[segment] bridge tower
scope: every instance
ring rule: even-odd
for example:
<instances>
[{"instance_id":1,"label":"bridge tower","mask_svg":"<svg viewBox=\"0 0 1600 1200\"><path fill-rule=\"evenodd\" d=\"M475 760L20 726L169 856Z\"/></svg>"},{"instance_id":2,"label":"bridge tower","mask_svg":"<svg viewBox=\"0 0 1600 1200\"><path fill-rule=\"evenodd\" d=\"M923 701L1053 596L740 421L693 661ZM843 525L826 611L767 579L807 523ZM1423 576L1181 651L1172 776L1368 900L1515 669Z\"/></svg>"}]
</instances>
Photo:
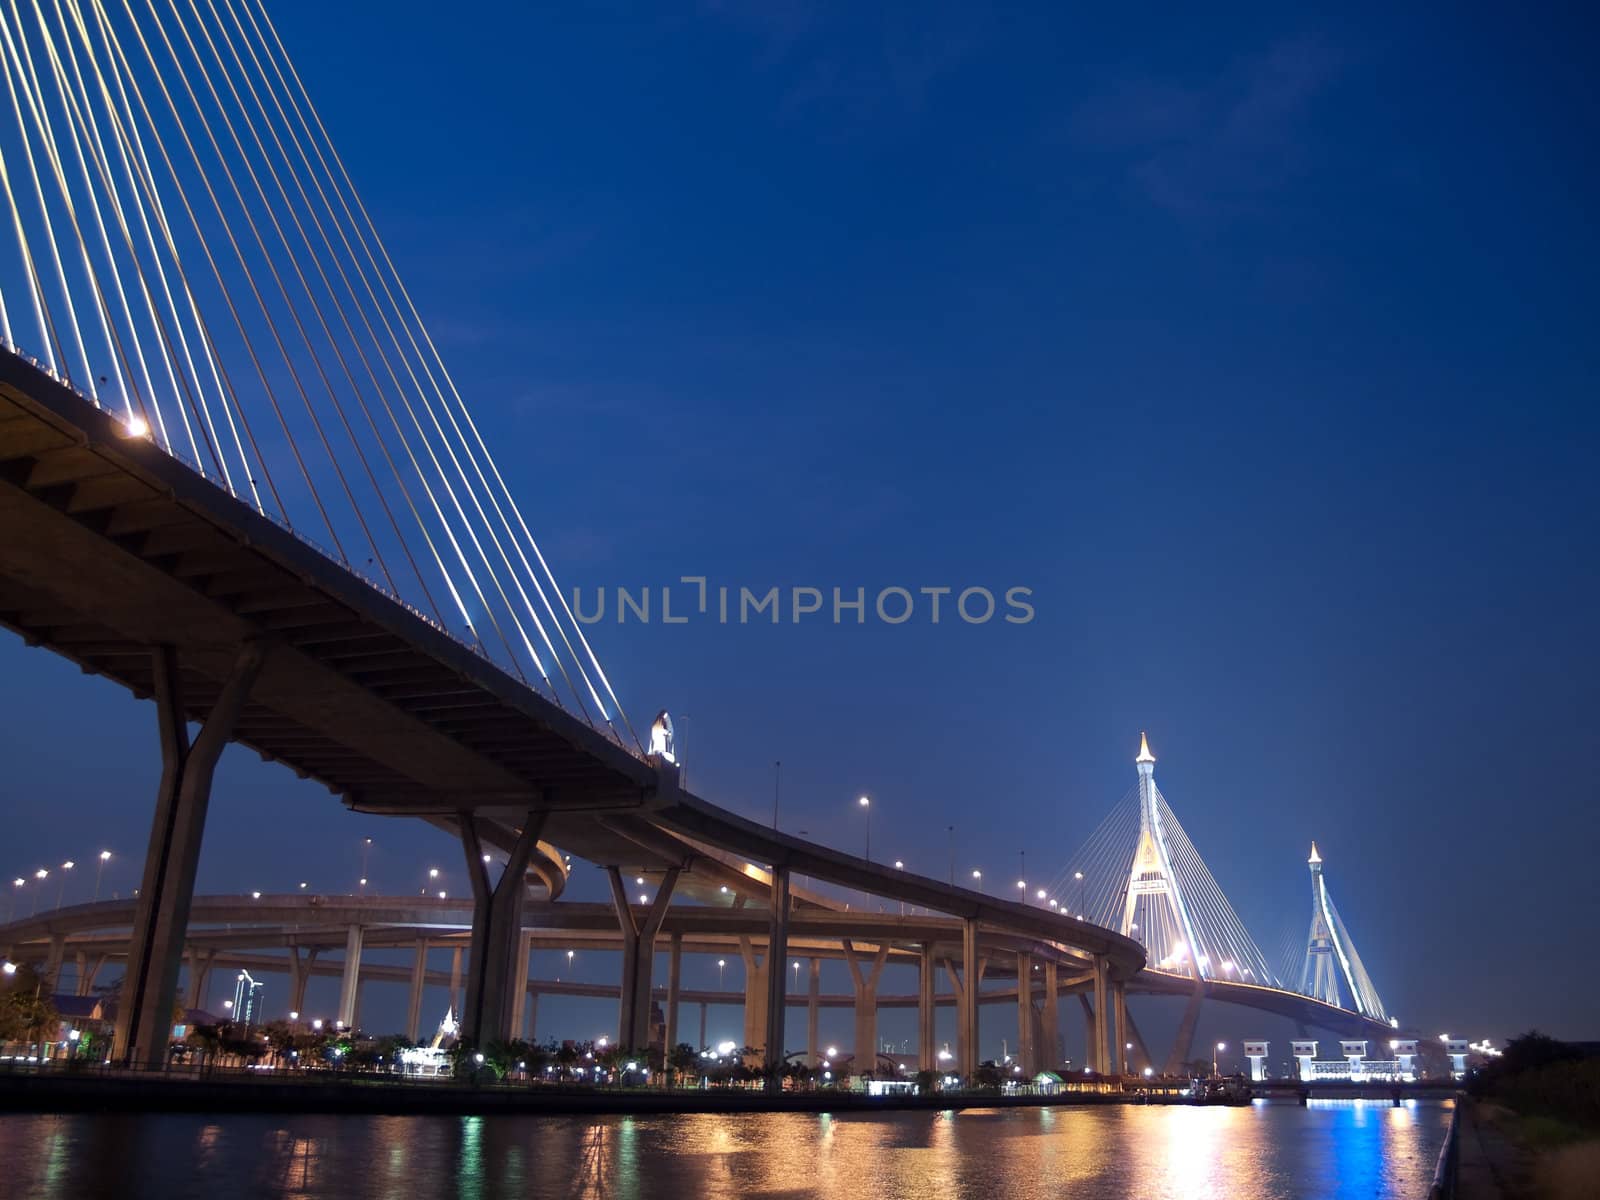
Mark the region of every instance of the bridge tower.
<instances>
[{"instance_id":1,"label":"bridge tower","mask_svg":"<svg viewBox=\"0 0 1600 1200\"><path fill-rule=\"evenodd\" d=\"M1313 841L1308 863L1312 879L1312 915L1299 989L1302 993L1335 1006L1342 1006L1341 992L1347 995L1353 1010L1370 1018L1386 1021L1387 1013L1352 939L1335 906L1323 874L1323 861Z\"/></svg>"},{"instance_id":2,"label":"bridge tower","mask_svg":"<svg viewBox=\"0 0 1600 1200\"><path fill-rule=\"evenodd\" d=\"M1324 913L1322 899L1325 886L1322 877L1322 859L1313 840L1308 863L1312 879L1312 917L1299 990L1303 993L1337 1006L1341 1001L1333 954L1332 931Z\"/></svg>"},{"instance_id":3,"label":"bridge tower","mask_svg":"<svg viewBox=\"0 0 1600 1200\"><path fill-rule=\"evenodd\" d=\"M1187 947L1184 970L1198 980L1204 969L1202 943L1197 936L1173 867L1171 851L1157 804L1158 793L1153 778L1156 759L1149 749L1146 735L1141 733L1140 751L1135 761L1138 773L1139 835L1127 885L1124 909L1119 931L1126 936L1138 937L1135 920L1140 896L1163 898L1173 928L1180 930Z\"/></svg>"}]
</instances>

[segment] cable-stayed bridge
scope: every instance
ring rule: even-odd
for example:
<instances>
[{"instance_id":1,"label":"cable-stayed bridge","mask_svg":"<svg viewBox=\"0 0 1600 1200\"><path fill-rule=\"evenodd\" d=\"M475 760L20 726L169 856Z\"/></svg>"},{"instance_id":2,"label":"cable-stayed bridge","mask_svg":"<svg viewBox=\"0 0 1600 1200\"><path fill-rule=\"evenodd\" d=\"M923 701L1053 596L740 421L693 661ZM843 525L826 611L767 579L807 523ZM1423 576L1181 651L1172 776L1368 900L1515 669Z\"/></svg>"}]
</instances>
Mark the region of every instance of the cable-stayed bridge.
<instances>
[{"instance_id":1,"label":"cable-stayed bridge","mask_svg":"<svg viewBox=\"0 0 1600 1200\"><path fill-rule=\"evenodd\" d=\"M1310 857L1313 888L1311 925L1304 952L1304 970L1288 981L1274 971L1221 889L1153 777L1156 760L1142 734L1136 763L1137 782L1113 808L1046 890L1049 902L1138 941L1146 949L1147 965L1130 990L1188 995L1189 1002L1167 1065L1170 1071L1188 1059L1201 1001L1209 997L1272 1011L1305 1023L1365 1035L1386 1034L1394 1026L1330 895L1314 842Z\"/></svg>"},{"instance_id":2,"label":"cable-stayed bridge","mask_svg":"<svg viewBox=\"0 0 1600 1200\"><path fill-rule=\"evenodd\" d=\"M889 949L921 964L924 1059L932 1060L933 974L942 964L954 990L964 1074L976 1063L982 980L1012 974L1023 1029L1039 1025L1034 967L1049 999L1078 990L1091 1010L1098 1063L1119 1063L1125 989L1233 989L1286 998L1143 767L1124 890L1110 907L1020 904L886 867L751 823L682 789L665 723L641 744L381 237L262 0L31 0L0 9L0 340L0 624L155 703L163 773L130 942L114 1052L124 1060L160 1061L177 984L213 772L224 746L237 741L325 786L352 809L424 819L459 837L475 900L462 1028L476 1038L504 1035L514 1008L524 900L558 892L560 849L608 868L624 960L618 1036L642 1045L656 937L671 903L760 908L768 917L764 943L740 933L751 980L749 1044L783 1047L785 945L793 912L827 905L790 887L791 872L953 917L911 938L878 931L843 941L861 1004L870 1007ZM1360 963L1329 900L1325 939L1335 964Z\"/></svg>"}]
</instances>

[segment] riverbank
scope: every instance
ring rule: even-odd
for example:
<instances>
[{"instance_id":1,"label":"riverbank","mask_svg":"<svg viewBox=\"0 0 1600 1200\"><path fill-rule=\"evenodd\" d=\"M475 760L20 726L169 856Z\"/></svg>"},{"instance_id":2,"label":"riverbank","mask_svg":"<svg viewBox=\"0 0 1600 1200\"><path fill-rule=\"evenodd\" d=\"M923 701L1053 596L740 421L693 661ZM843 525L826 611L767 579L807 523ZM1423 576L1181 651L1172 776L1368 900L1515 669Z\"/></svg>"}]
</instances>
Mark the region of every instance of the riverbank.
<instances>
[{"instance_id":1,"label":"riverbank","mask_svg":"<svg viewBox=\"0 0 1600 1200\"><path fill-rule=\"evenodd\" d=\"M1464 1101L1460 1115L1456 1200L1520 1200L1537 1196L1541 1200L1587 1200L1595 1194L1595 1179L1600 1176L1600 1139L1583 1129L1541 1116L1524 1116L1491 1101Z\"/></svg>"},{"instance_id":2,"label":"riverbank","mask_svg":"<svg viewBox=\"0 0 1600 1200\"><path fill-rule=\"evenodd\" d=\"M1113 1092L1069 1091L1052 1094L1007 1095L990 1092L940 1092L929 1095L895 1094L879 1096L832 1090L771 1093L734 1089L569 1088L543 1085L478 1085L450 1081L410 1082L328 1073L247 1078L96 1073L92 1075L42 1072L0 1075L0 1112L353 1113L376 1115L486 1115L500 1113L565 1115L784 1112L821 1113L1115 1105L1137 1102L1134 1095ZM1182 1098L1156 1098L1149 1103L1187 1103Z\"/></svg>"}]
</instances>

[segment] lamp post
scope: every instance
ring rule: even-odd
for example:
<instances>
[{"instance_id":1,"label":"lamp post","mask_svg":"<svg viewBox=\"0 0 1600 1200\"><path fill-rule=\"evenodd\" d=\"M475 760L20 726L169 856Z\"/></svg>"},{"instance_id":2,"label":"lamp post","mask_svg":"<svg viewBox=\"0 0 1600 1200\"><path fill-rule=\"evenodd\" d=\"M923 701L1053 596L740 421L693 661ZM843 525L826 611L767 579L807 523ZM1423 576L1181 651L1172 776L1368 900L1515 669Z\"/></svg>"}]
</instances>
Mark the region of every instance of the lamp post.
<instances>
[{"instance_id":1,"label":"lamp post","mask_svg":"<svg viewBox=\"0 0 1600 1200\"><path fill-rule=\"evenodd\" d=\"M361 853L361 865L359 881L359 885L363 890L367 883L368 869L368 855L373 841L372 837L365 837L362 842Z\"/></svg>"},{"instance_id":2,"label":"lamp post","mask_svg":"<svg viewBox=\"0 0 1600 1200\"><path fill-rule=\"evenodd\" d=\"M67 860L62 865L62 872L58 887L58 897L56 907L58 909L62 906L64 895L64 890L67 879L67 873L71 871L75 866L74 860Z\"/></svg>"},{"instance_id":3,"label":"lamp post","mask_svg":"<svg viewBox=\"0 0 1600 1200\"><path fill-rule=\"evenodd\" d=\"M35 880L38 881L39 887L34 890L30 915L36 915L38 903L39 893L42 889L43 883L47 878L49 873L47 869L39 868L34 875Z\"/></svg>"},{"instance_id":4,"label":"lamp post","mask_svg":"<svg viewBox=\"0 0 1600 1200\"><path fill-rule=\"evenodd\" d=\"M719 991L722 991L724 987L724 979L726 960L720 958L716 961L719 969Z\"/></svg>"},{"instance_id":5,"label":"lamp post","mask_svg":"<svg viewBox=\"0 0 1600 1200\"><path fill-rule=\"evenodd\" d=\"M17 904L17 900L21 889L25 887L26 881L20 877L16 877L13 882L13 886L12 899L8 915L8 923L14 920Z\"/></svg>"},{"instance_id":6,"label":"lamp post","mask_svg":"<svg viewBox=\"0 0 1600 1200\"><path fill-rule=\"evenodd\" d=\"M1219 1057L1220 1053L1226 1050L1226 1044L1222 1042L1215 1043L1213 1063L1213 1077L1217 1077L1220 1075L1219 1066Z\"/></svg>"},{"instance_id":7,"label":"lamp post","mask_svg":"<svg viewBox=\"0 0 1600 1200\"><path fill-rule=\"evenodd\" d=\"M97 867L94 899L97 903L100 895L103 871L107 862L111 859L112 853L108 850L102 850L99 854Z\"/></svg>"},{"instance_id":8,"label":"lamp post","mask_svg":"<svg viewBox=\"0 0 1600 1200\"><path fill-rule=\"evenodd\" d=\"M871 862L870 845L870 800L868 796L861 795L858 802L865 816L865 857L867 861Z\"/></svg>"},{"instance_id":9,"label":"lamp post","mask_svg":"<svg viewBox=\"0 0 1600 1200\"><path fill-rule=\"evenodd\" d=\"M1076 871L1073 876L1079 887L1080 902L1078 910L1078 915L1080 919L1084 919L1086 915L1086 887L1084 879L1084 875L1082 871Z\"/></svg>"},{"instance_id":10,"label":"lamp post","mask_svg":"<svg viewBox=\"0 0 1600 1200\"><path fill-rule=\"evenodd\" d=\"M971 872L975 887L981 894L982 890L982 873L980 869L975 869Z\"/></svg>"}]
</instances>

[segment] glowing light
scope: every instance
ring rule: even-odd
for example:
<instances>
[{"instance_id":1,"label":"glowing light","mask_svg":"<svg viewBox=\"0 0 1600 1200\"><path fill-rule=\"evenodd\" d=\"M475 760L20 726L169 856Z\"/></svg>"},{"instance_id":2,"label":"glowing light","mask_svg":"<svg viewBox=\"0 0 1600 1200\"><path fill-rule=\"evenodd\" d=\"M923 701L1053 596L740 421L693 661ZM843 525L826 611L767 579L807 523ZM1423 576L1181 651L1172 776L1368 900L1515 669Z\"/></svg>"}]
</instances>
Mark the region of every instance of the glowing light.
<instances>
[{"instance_id":1,"label":"glowing light","mask_svg":"<svg viewBox=\"0 0 1600 1200\"><path fill-rule=\"evenodd\" d=\"M894 864L896 869L904 869L904 863L900 860L896 860Z\"/></svg>"},{"instance_id":2,"label":"glowing light","mask_svg":"<svg viewBox=\"0 0 1600 1200\"><path fill-rule=\"evenodd\" d=\"M108 850L102 850L99 856L101 862L107 861L112 857L112 853Z\"/></svg>"},{"instance_id":3,"label":"glowing light","mask_svg":"<svg viewBox=\"0 0 1600 1200\"><path fill-rule=\"evenodd\" d=\"M14 962L6 961L0 969L5 975L14 975L18 969L18 965Z\"/></svg>"},{"instance_id":4,"label":"glowing light","mask_svg":"<svg viewBox=\"0 0 1600 1200\"><path fill-rule=\"evenodd\" d=\"M836 1046L829 1046L825 1052L825 1057L830 1059L838 1054Z\"/></svg>"},{"instance_id":5,"label":"glowing light","mask_svg":"<svg viewBox=\"0 0 1600 1200\"><path fill-rule=\"evenodd\" d=\"M1045 899L1047 894L1045 889L1041 888L1037 890L1036 898L1041 901Z\"/></svg>"},{"instance_id":6,"label":"glowing light","mask_svg":"<svg viewBox=\"0 0 1600 1200\"><path fill-rule=\"evenodd\" d=\"M1311 846L1310 855L1307 861L1309 865L1320 865L1323 861L1317 849L1314 840Z\"/></svg>"},{"instance_id":7,"label":"glowing light","mask_svg":"<svg viewBox=\"0 0 1600 1200\"><path fill-rule=\"evenodd\" d=\"M636 884L642 886L645 881L643 876L637 876L635 880Z\"/></svg>"},{"instance_id":8,"label":"glowing light","mask_svg":"<svg viewBox=\"0 0 1600 1200\"><path fill-rule=\"evenodd\" d=\"M718 1043L717 1052L721 1055L725 1057L731 1054L737 1047L733 1041L729 1040Z\"/></svg>"},{"instance_id":9,"label":"glowing light","mask_svg":"<svg viewBox=\"0 0 1600 1200\"><path fill-rule=\"evenodd\" d=\"M1145 733L1141 731L1140 746L1139 754L1136 758L1136 763L1140 764L1147 763L1153 764L1156 760L1148 746L1147 738Z\"/></svg>"},{"instance_id":10,"label":"glowing light","mask_svg":"<svg viewBox=\"0 0 1600 1200\"><path fill-rule=\"evenodd\" d=\"M148 437L151 428L148 423L143 417L135 415L130 417L124 422L125 435L129 437L140 438Z\"/></svg>"},{"instance_id":11,"label":"glowing light","mask_svg":"<svg viewBox=\"0 0 1600 1200\"><path fill-rule=\"evenodd\" d=\"M259 900L263 894L260 891L252 891L252 898Z\"/></svg>"},{"instance_id":12,"label":"glowing light","mask_svg":"<svg viewBox=\"0 0 1600 1200\"><path fill-rule=\"evenodd\" d=\"M864 808L870 805L870 798L862 794L858 802L860 806Z\"/></svg>"}]
</instances>

